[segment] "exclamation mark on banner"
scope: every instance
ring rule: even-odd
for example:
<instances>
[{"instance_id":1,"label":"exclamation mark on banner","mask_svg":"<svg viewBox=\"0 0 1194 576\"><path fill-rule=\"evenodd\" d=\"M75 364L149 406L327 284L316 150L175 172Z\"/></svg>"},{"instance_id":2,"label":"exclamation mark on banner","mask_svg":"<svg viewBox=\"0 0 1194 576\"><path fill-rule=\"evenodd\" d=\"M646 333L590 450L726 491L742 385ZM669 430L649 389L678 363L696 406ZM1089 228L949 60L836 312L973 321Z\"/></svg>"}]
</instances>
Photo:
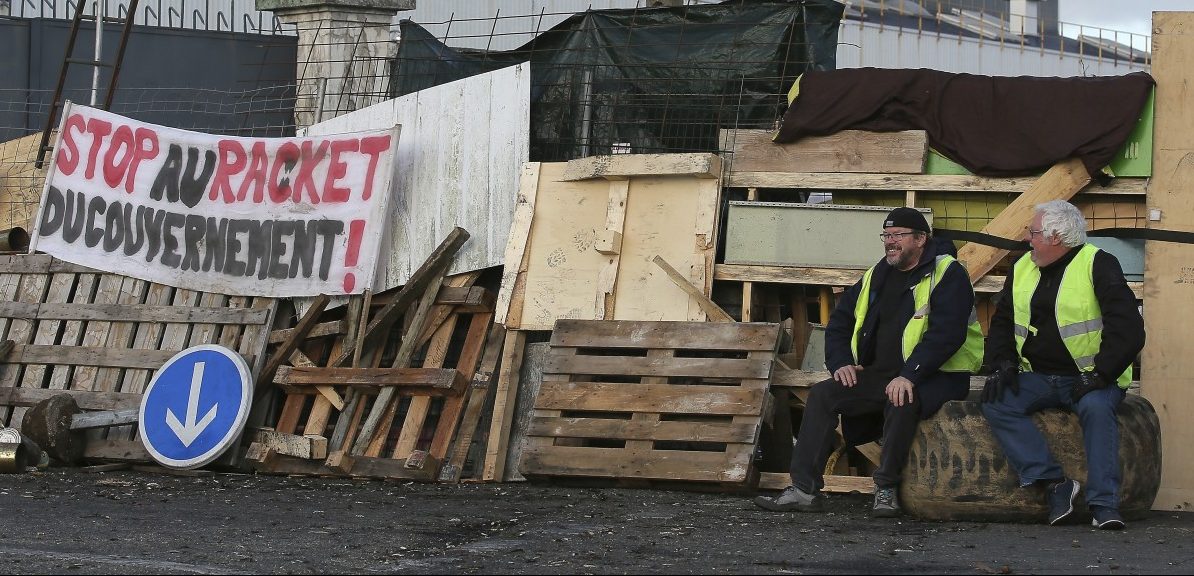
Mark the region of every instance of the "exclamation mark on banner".
<instances>
[{"instance_id":1,"label":"exclamation mark on banner","mask_svg":"<svg viewBox=\"0 0 1194 576\"><path fill-rule=\"evenodd\" d=\"M359 256L365 222L364 220L354 220L350 222L348 242L344 264L345 268L351 268L356 266ZM347 294L352 293L355 286L355 274L352 272L346 272L343 282L344 292Z\"/></svg>"}]
</instances>

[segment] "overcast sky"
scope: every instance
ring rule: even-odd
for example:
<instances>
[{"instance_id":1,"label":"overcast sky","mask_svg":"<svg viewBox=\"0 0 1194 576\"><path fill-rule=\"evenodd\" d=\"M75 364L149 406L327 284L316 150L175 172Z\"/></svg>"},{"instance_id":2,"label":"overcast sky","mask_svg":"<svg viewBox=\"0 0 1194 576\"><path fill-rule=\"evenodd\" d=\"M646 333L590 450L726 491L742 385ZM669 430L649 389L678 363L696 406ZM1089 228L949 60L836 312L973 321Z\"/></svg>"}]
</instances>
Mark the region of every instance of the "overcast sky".
<instances>
[{"instance_id":1,"label":"overcast sky","mask_svg":"<svg viewBox=\"0 0 1194 576\"><path fill-rule=\"evenodd\" d=\"M1151 34L1151 20L1153 11L1194 10L1194 0L1059 0L1059 18L1064 23L1087 25L1146 35Z\"/></svg>"}]
</instances>

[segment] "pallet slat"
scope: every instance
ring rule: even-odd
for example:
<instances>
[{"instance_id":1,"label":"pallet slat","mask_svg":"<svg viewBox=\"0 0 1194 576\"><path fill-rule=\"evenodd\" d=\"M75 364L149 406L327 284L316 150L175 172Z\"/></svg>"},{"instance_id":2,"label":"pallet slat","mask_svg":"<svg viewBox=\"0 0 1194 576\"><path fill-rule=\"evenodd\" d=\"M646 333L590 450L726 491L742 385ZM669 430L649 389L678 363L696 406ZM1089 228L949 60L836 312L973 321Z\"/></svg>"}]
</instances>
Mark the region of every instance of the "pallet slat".
<instances>
[{"instance_id":1,"label":"pallet slat","mask_svg":"<svg viewBox=\"0 0 1194 576\"><path fill-rule=\"evenodd\" d=\"M551 343L553 347L638 348L663 348L717 350L768 350L773 348L779 333L779 326L775 324L757 323L660 322L608 321L597 323L580 320L558 320L553 331Z\"/></svg>"}]
</instances>

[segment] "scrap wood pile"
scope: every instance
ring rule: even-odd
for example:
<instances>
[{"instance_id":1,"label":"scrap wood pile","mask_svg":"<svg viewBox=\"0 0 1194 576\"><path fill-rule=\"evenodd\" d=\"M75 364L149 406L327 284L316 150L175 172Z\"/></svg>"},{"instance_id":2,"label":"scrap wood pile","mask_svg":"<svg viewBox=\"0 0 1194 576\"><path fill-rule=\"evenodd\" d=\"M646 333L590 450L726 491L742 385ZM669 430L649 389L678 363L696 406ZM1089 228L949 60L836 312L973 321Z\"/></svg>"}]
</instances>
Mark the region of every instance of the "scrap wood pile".
<instances>
[{"instance_id":1,"label":"scrap wood pile","mask_svg":"<svg viewBox=\"0 0 1194 576\"><path fill-rule=\"evenodd\" d=\"M444 277L452 257L469 236L457 227L400 290L372 297L368 294L350 299L334 320L323 320L328 297L316 298L295 327L274 333L275 349L258 382L274 384L279 408L267 417L268 426L248 431L248 460L255 469L269 473L335 475L363 477L458 481L468 469L474 476L481 466L476 448L484 440L486 405L492 403L490 388L505 330L493 323L493 291L476 285L481 271Z\"/></svg>"}]
</instances>

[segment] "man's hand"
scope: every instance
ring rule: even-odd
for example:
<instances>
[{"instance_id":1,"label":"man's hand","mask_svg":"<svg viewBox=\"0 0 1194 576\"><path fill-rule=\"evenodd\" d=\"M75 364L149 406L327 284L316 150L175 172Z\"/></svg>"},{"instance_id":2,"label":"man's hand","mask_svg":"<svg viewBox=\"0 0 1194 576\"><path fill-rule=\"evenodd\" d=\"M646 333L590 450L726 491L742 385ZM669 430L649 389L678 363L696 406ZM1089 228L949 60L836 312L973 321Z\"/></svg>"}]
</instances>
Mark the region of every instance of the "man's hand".
<instances>
[{"instance_id":1,"label":"man's hand","mask_svg":"<svg viewBox=\"0 0 1194 576\"><path fill-rule=\"evenodd\" d=\"M858 383L858 373L864 369L861 365L846 365L835 371L832 378L847 387L852 387Z\"/></svg>"},{"instance_id":2,"label":"man's hand","mask_svg":"<svg viewBox=\"0 0 1194 576\"><path fill-rule=\"evenodd\" d=\"M1096 371L1090 371L1088 372L1082 372L1080 376L1080 380L1072 389L1072 399L1073 403L1077 404L1079 400L1089 392L1107 387L1107 381Z\"/></svg>"},{"instance_id":3,"label":"man's hand","mask_svg":"<svg viewBox=\"0 0 1194 576\"><path fill-rule=\"evenodd\" d=\"M888 398L892 405L899 407L913 403L913 392L914 384L906 378L901 376L896 376L887 386L885 391Z\"/></svg>"},{"instance_id":4,"label":"man's hand","mask_svg":"<svg viewBox=\"0 0 1194 576\"><path fill-rule=\"evenodd\" d=\"M999 367L987 377L980 399L981 403L987 403L999 401L1005 391L1010 389L1013 394L1018 394L1019 390L1018 377L1018 367L1012 362L1005 361L1000 363Z\"/></svg>"}]
</instances>

